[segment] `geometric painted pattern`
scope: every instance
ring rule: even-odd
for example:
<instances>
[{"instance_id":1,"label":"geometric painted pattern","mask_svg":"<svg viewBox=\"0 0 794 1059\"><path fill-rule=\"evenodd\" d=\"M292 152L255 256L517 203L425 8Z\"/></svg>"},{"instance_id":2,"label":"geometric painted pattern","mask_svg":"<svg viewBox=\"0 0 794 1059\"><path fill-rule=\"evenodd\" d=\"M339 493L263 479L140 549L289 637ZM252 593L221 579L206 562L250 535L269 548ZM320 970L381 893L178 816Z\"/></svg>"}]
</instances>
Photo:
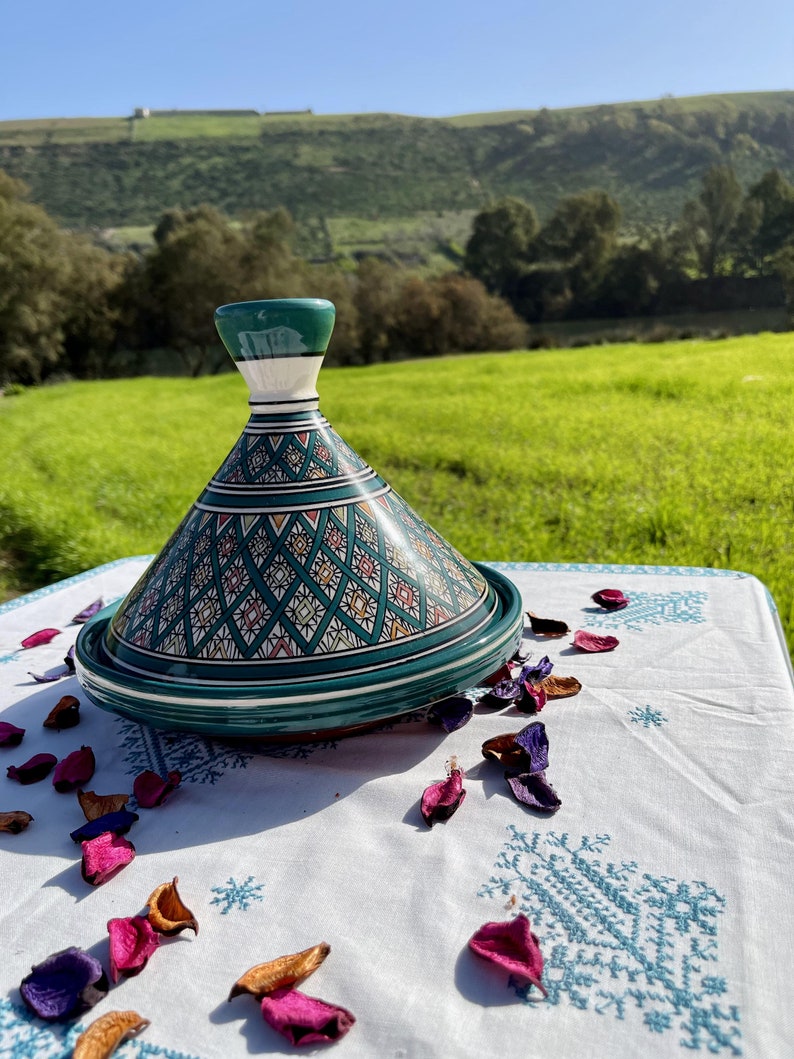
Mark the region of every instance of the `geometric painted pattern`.
<instances>
[{"instance_id":1,"label":"geometric painted pattern","mask_svg":"<svg viewBox=\"0 0 794 1059\"><path fill-rule=\"evenodd\" d=\"M550 1006L566 1003L582 1011L634 1021L652 1035L664 1035L669 1047L741 1056L740 1012L730 1000L729 984L719 968L718 930L727 900L703 881L686 882L642 871L634 860L605 860L601 857L611 842L609 835L582 836L578 843L557 832L527 834L510 825L510 837L499 854L493 875L478 893L484 897L515 896L539 938L544 958L543 982ZM530 1003L538 993L512 977L509 984L520 998Z\"/></svg>"}]
</instances>

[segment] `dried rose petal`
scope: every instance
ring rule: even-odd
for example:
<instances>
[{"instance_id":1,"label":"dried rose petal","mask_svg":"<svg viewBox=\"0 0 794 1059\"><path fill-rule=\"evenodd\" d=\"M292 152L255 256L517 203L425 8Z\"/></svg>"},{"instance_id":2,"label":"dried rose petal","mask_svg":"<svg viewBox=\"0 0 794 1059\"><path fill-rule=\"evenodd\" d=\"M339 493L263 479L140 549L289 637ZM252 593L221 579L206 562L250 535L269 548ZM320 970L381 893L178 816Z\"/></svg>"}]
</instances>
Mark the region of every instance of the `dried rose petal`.
<instances>
[{"instance_id":1,"label":"dried rose petal","mask_svg":"<svg viewBox=\"0 0 794 1059\"><path fill-rule=\"evenodd\" d=\"M71 947L55 953L33 967L31 973L22 980L20 992L25 1003L38 1017L48 1021L56 1021L74 1017L91 1008L107 995L109 984L101 963L92 955L76 947Z\"/></svg>"},{"instance_id":2,"label":"dried rose petal","mask_svg":"<svg viewBox=\"0 0 794 1059\"><path fill-rule=\"evenodd\" d=\"M552 675L541 682L538 686L544 690L548 700L574 696L581 690L582 686L580 682L574 677L570 676L566 677Z\"/></svg>"},{"instance_id":3,"label":"dried rose petal","mask_svg":"<svg viewBox=\"0 0 794 1059\"><path fill-rule=\"evenodd\" d=\"M547 695L541 684L535 685L525 681L522 687L522 695L518 698L514 704L516 709L520 712L534 714L541 711L545 705L547 700Z\"/></svg>"},{"instance_id":4,"label":"dried rose petal","mask_svg":"<svg viewBox=\"0 0 794 1059\"><path fill-rule=\"evenodd\" d=\"M423 793L421 801L421 814L426 824L430 827L435 823L441 820L445 820L452 816L465 798L466 792L462 785L464 775L463 770L453 767L446 779L430 785Z\"/></svg>"},{"instance_id":5,"label":"dried rose petal","mask_svg":"<svg viewBox=\"0 0 794 1059\"><path fill-rule=\"evenodd\" d=\"M71 728L77 725L80 719L79 713L80 705L79 701L76 697L69 695L64 695L52 709L43 723L43 727L58 730Z\"/></svg>"},{"instance_id":6,"label":"dried rose petal","mask_svg":"<svg viewBox=\"0 0 794 1059\"><path fill-rule=\"evenodd\" d=\"M83 624L100 611L105 606L101 597L90 604L83 610L71 619L72 623Z\"/></svg>"},{"instance_id":7,"label":"dried rose petal","mask_svg":"<svg viewBox=\"0 0 794 1059\"><path fill-rule=\"evenodd\" d=\"M162 884L154 890L148 899L148 918L153 928L160 934L172 936L186 929L192 929L197 936L199 927L192 912L184 904L177 890L178 877L174 877L171 883Z\"/></svg>"},{"instance_id":8,"label":"dried rose petal","mask_svg":"<svg viewBox=\"0 0 794 1059\"><path fill-rule=\"evenodd\" d=\"M47 776L57 764L57 757L51 754L42 753L33 756L26 762L19 766L10 766L7 770L8 778L13 779L24 785L38 782Z\"/></svg>"},{"instance_id":9,"label":"dried rose petal","mask_svg":"<svg viewBox=\"0 0 794 1059\"><path fill-rule=\"evenodd\" d=\"M25 729L16 726L7 722L0 722L0 747L9 747L18 746L21 742L25 734Z\"/></svg>"},{"instance_id":10,"label":"dried rose petal","mask_svg":"<svg viewBox=\"0 0 794 1059\"><path fill-rule=\"evenodd\" d=\"M519 678L522 683L527 682L536 684L550 675L553 668L553 663L549 660L548 656L545 656L535 664L527 663L523 666Z\"/></svg>"},{"instance_id":11,"label":"dried rose petal","mask_svg":"<svg viewBox=\"0 0 794 1059\"><path fill-rule=\"evenodd\" d=\"M346 1009L306 995L295 989L286 988L275 991L261 1000L261 1009L264 1021L294 1045L305 1045L336 1041L345 1035L355 1023L355 1017Z\"/></svg>"},{"instance_id":12,"label":"dried rose petal","mask_svg":"<svg viewBox=\"0 0 794 1059\"><path fill-rule=\"evenodd\" d=\"M468 946L476 955L493 963L510 974L528 981L535 986L547 997L547 992L541 981L543 966L543 958L537 937L532 933L529 920L522 912L513 919L506 922L487 922L469 940Z\"/></svg>"},{"instance_id":13,"label":"dried rose petal","mask_svg":"<svg viewBox=\"0 0 794 1059\"><path fill-rule=\"evenodd\" d=\"M519 733L506 733L486 740L482 745L482 754L487 759L498 760L501 764L519 768L526 764L527 760L524 750L515 743L515 736Z\"/></svg>"},{"instance_id":14,"label":"dried rose petal","mask_svg":"<svg viewBox=\"0 0 794 1059\"><path fill-rule=\"evenodd\" d=\"M608 635L602 636L582 630L578 630L574 636L574 645L581 650L589 652L601 652L610 651L616 648L619 644L619 640L613 636Z\"/></svg>"},{"instance_id":15,"label":"dried rose petal","mask_svg":"<svg viewBox=\"0 0 794 1059\"><path fill-rule=\"evenodd\" d=\"M608 610L615 610L622 609L628 605L630 598L625 596L620 590L614 589L604 589L592 594L591 599L600 606Z\"/></svg>"},{"instance_id":16,"label":"dried rose petal","mask_svg":"<svg viewBox=\"0 0 794 1059\"><path fill-rule=\"evenodd\" d=\"M115 811L86 822L77 829L71 832L70 836L75 843L87 841L97 837L105 832L110 832L116 835L125 834L139 818L138 814L125 810Z\"/></svg>"},{"instance_id":17,"label":"dried rose petal","mask_svg":"<svg viewBox=\"0 0 794 1059\"><path fill-rule=\"evenodd\" d=\"M135 858L135 847L124 837L115 835L110 832L105 832L96 838L82 842L82 857L81 872L85 881L92 885L100 885L107 881Z\"/></svg>"},{"instance_id":18,"label":"dried rose petal","mask_svg":"<svg viewBox=\"0 0 794 1059\"><path fill-rule=\"evenodd\" d=\"M53 777L53 786L58 792L63 793L73 790L88 781L94 774L96 763L92 748L87 746L82 746L79 750L73 751L57 764Z\"/></svg>"},{"instance_id":19,"label":"dried rose petal","mask_svg":"<svg viewBox=\"0 0 794 1059\"><path fill-rule=\"evenodd\" d=\"M25 811L15 810L17 811L4 812L0 813L0 832L13 834L17 834L26 829L34 819L30 814Z\"/></svg>"},{"instance_id":20,"label":"dried rose petal","mask_svg":"<svg viewBox=\"0 0 794 1059\"><path fill-rule=\"evenodd\" d=\"M135 1037L151 1023L133 1011L110 1011L95 1020L76 1040L72 1054L72 1059L108 1059L122 1042Z\"/></svg>"},{"instance_id":21,"label":"dried rose petal","mask_svg":"<svg viewBox=\"0 0 794 1059\"><path fill-rule=\"evenodd\" d=\"M515 798L520 802L536 810L550 813L558 810L562 803L554 790L545 778L545 772L531 773L505 773L505 777Z\"/></svg>"},{"instance_id":22,"label":"dried rose petal","mask_svg":"<svg viewBox=\"0 0 794 1059\"><path fill-rule=\"evenodd\" d=\"M533 633L537 635L541 635L553 637L561 636L570 632L568 624L561 620L545 618L540 617L529 610L527 614L530 620L530 626Z\"/></svg>"},{"instance_id":23,"label":"dried rose petal","mask_svg":"<svg viewBox=\"0 0 794 1059\"><path fill-rule=\"evenodd\" d=\"M430 723L441 726L448 734L466 725L473 715L473 703L469 698L461 696L454 696L435 703L429 709L426 716Z\"/></svg>"},{"instance_id":24,"label":"dried rose petal","mask_svg":"<svg viewBox=\"0 0 794 1059\"><path fill-rule=\"evenodd\" d=\"M75 673L74 655L76 646L72 645L64 658L64 662L70 672Z\"/></svg>"},{"instance_id":25,"label":"dried rose petal","mask_svg":"<svg viewBox=\"0 0 794 1059\"><path fill-rule=\"evenodd\" d=\"M110 974L112 982L117 983L120 976L130 977L139 974L145 967L150 957L160 944L160 936L152 927L147 917L138 915L132 917L116 918L108 921L107 926L109 937L110 961Z\"/></svg>"},{"instance_id":26,"label":"dried rose petal","mask_svg":"<svg viewBox=\"0 0 794 1059\"><path fill-rule=\"evenodd\" d=\"M61 630L51 628L47 628L38 631L32 634L21 641L21 646L26 649L48 644L59 634Z\"/></svg>"},{"instance_id":27,"label":"dried rose petal","mask_svg":"<svg viewBox=\"0 0 794 1059\"><path fill-rule=\"evenodd\" d=\"M305 980L322 964L331 951L327 943L323 942L295 954L283 956L251 968L235 983L230 992L228 1000L245 993L252 995L259 999L280 989L293 986Z\"/></svg>"},{"instance_id":28,"label":"dried rose petal","mask_svg":"<svg viewBox=\"0 0 794 1059\"><path fill-rule=\"evenodd\" d=\"M68 676L74 671L73 667L70 669L66 664L42 674L39 674L29 671L29 676L31 676L36 683L45 683L54 682Z\"/></svg>"},{"instance_id":29,"label":"dried rose petal","mask_svg":"<svg viewBox=\"0 0 794 1059\"><path fill-rule=\"evenodd\" d=\"M512 704L522 694L522 685L520 681L511 677L500 681L494 685L478 700L478 704L486 707L503 709Z\"/></svg>"},{"instance_id":30,"label":"dried rose petal","mask_svg":"<svg viewBox=\"0 0 794 1059\"><path fill-rule=\"evenodd\" d=\"M124 808L129 800L129 794L114 794L101 796L92 791L78 790L77 795L78 801L87 820L91 821L106 814L120 811Z\"/></svg>"},{"instance_id":31,"label":"dried rose petal","mask_svg":"<svg viewBox=\"0 0 794 1059\"><path fill-rule=\"evenodd\" d=\"M504 680L511 680L512 676L511 667L506 661L498 670L482 681L482 685L491 687Z\"/></svg>"},{"instance_id":32,"label":"dried rose petal","mask_svg":"<svg viewBox=\"0 0 794 1059\"><path fill-rule=\"evenodd\" d=\"M548 768L548 751L549 743L544 724L540 722L532 722L515 735L514 741L525 753L529 761L529 767L521 771L531 774L540 772Z\"/></svg>"},{"instance_id":33,"label":"dried rose petal","mask_svg":"<svg viewBox=\"0 0 794 1059\"><path fill-rule=\"evenodd\" d=\"M169 772L165 780L152 770L145 770L135 778L133 786L133 794L139 806L143 808L151 808L161 805L172 791L178 787L181 781L181 773L176 770Z\"/></svg>"}]
</instances>

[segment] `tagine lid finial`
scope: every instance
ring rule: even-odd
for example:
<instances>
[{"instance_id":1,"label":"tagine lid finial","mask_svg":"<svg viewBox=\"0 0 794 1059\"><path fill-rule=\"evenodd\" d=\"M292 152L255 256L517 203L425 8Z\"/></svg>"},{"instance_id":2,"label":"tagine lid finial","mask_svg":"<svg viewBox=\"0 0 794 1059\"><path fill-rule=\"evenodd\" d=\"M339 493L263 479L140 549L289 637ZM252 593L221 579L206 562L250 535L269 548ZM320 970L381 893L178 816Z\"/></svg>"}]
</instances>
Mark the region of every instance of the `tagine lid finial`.
<instances>
[{"instance_id":1,"label":"tagine lid finial","mask_svg":"<svg viewBox=\"0 0 794 1059\"><path fill-rule=\"evenodd\" d=\"M513 654L523 628L521 595L503 575L469 561L420 517L362 457L344 442L318 408L316 379L334 322L334 305L320 299L293 299L223 305L216 313L217 330L251 388L251 414L240 437L164 547L123 601L103 612L77 637L77 676L89 696L102 707L161 727L232 736L311 738L392 718L479 683Z\"/></svg>"}]
</instances>

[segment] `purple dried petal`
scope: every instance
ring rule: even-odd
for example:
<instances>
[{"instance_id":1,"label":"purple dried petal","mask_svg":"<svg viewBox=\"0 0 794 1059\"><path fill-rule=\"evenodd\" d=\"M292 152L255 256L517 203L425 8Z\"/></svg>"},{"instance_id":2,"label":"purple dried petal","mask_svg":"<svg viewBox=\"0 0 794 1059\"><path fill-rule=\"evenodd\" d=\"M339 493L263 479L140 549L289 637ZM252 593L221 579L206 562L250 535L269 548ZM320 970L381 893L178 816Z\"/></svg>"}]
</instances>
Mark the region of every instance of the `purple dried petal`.
<instances>
[{"instance_id":1,"label":"purple dried petal","mask_svg":"<svg viewBox=\"0 0 794 1059\"><path fill-rule=\"evenodd\" d=\"M619 640L613 636L609 635L602 636L582 630L578 630L574 636L574 645L581 650L589 652L604 652L614 650L619 644Z\"/></svg>"},{"instance_id":2,"label":"purple dried petal","mask_svg":"<svg viewBox=\"0 0 794 1059\"><path fill-rule=\"evenodd\" d=\"M522 668L519 679L522 683L527 682L534 684L538 683L550 675L553 668L553 663L549 660L548 656L544 656L540 661L534 664L528 663Z\"/></svg>"},{"instance_id":3,"label":"purple dried petal","mask_svg":"<svg viewBox=\"0 0 794 1059\"><path fill-rule=\"evenodd\" d=\"M293 1045L305 1045L332 1042L344 1036L356 1022L355 1017L346 1009L306 995L298 990L290 988L281 988L262 998L261 1009L264 1020Z\"/></svg>"},{"instance_id":4,"label":"purple dried petal","mask_svg":"<svg viewBox=\"0 0 794 1059\"><path fill-rule=\"evenodd\" d=\"M112 981L116 983L121 975L129 977L139 974L145 967L150 957L160 944L160 936L152 927L147 917L138 915L131 917L111 919L107 924L110 954L110 973Z\"/></svg>"},{"instance_id":5,"label":"purple dried petal","mask_svg":"<svg viewBox=\"0 0 794 1059\"><path fill-rule=\"evenodd\" d=\"M53 776L53 787L60 793L68 792L82 786L93 776L96 764L92 748L87 746L83 746L78 750L74 751L58 763Z\"/></svg>"},{"instance_id":6,"label":"purple dried petal","mask_svg":"<svg viewBox=\"0 0 794 1059\"><path fill-rule=\"evenodd\" d=\"M105 832L97 837L83 842L81 872L85 881L94 886L100 885L109 880L135 858L135 847L126 838Z\"/></svg>"},{"instance_id":7,"label":"purple dried petal","mask_svg":"<svg viewBox=\"0 0 794 1059\"><path fill-rule=\"evenodd\" d=\"M462 785L464 773L461 769L453 768L447 778L431 785L424 791L421 801L420 811L425 822L430 828L435 823L441 820L445 820L452 816L465 798L466 792Z\"/></svg>"},{"instance_id":8,"label":"purple dried petal","mask_svg":"<svg viewBox=\"0 0 794 1059\"><path fill-rule=\"evenodd\" d=\"M139 819L139 815L128 810L121 810L108 813L86 822L77 829L71 832L70 836L75 843L91 840L106 832L117 835L126 834L134 823Z\"/></svg>"},{"instance_id":9,"label":"purple dried petal","mask_svg":"<svg viewBox=\"0 0 794 1059\"><path fill-rule=\"evenodd\" d=\"M56 669L50 670L43 674L39 674L29 671L29 676L31 676L36 683L45 683L54 682L70 675L73 671L73 669L70 670L68 666L62 665Z\"/></svg>"},{"instance_id":10,"label":"purple dried petal","mask_svg":"<svg viewBox=\"0 0 794 1059\"><path fill-rule=\"evenodd\" d=\"M49 1021L63 1020L74 1017L91 1008L108 994L109 985L101 963L92 955L76 947L70 947L54 954L32 968L32 972L21 981L20 992L25 1003L39 1018Z\"/></svg>"},{"instance_id":11,"label":"purple dried petal","mask_svg":"<svg viewBox=\"0 0 794 1059\"><path fill-rule=\"evenodd\" d=\"M495 708L506 708L521 695L522 686L519 680L511 678L502 680L491 687L478 701L479 705Z\"/></svg>"},{"instance_id":12,"label":"purple dried petal","mask_svg":"<svg viewBox=\"0 0 794 1059\"><path fill-rule=\"evenodd\" d=\"M547 694L544 688L539 685L534 685L528 682L524 682L522 686L522 694L518 700L514 704L517 710L524 713L535 714L543 709L547 701Z\"/></svg>"},{"instance_id":13,"label":"purple dried petal","mask_svg":"<svg viewBox=\"0 0 794 1059\"><path fill-rule=\"evenodd\" d=\"M60 634L60 629L47 628L38 631L32 634L21 641L21 646L25 649L48 644L56 636Z\"/></svg>"},{"instance_id":14,"label":"purple dried petal","mask_svg":"<svg viewBox=\"0 0 794 1059\"><path fill-rule=\"evenodd\" d=\"M41 753L34 756L20 766L10 766L7 770L8 778L13 779L24 785L38 782L47 776L57 764L57 757L51 754Z\"/></svg>"},{"instance_id":15,"label":"purple dried petal","mask_svg":"<svg viewBox=\"0 0 794 1059\"><path fill-rule=\"evenodd\" d=\"M537 937L532 933L529 921L522 912L512 920L505 922L487 922L469 940L469 947L476 955L493 963L510 974L527 980L534 985L547 997L547 992L541 981L544 962Z\"/></svg>"},{"instance_id":16,"label":"purple dried petal","mask_svg":"<svg viewBox=\"0 0 794 1059\"><path fill-rule=\"evenodd\" d=\"M432 705L426 715L429 722L442 727L448 734L467 724L473 714L473 703L469 698L461 696L455 696L443 700Z\"/></svg>"},{"instance_id":17,"label":"purple dried petal","mask_svg":"<svg viewBox=\"0 0 794 1059\"><path fill-rule=\"evenodd\" d=\"M597 592L592 595L591 599L600 606L608 610L615 610L622 609L628 605L630 598L625 596L620 590L614 589L605 589Z\"/></svg>"},{"instance_id":18,"label":"purple dried petal","mask_svg":"<svg viewBox=\"0 0 794 1059\"><path fill-rule=\"evenodd\" d=\"M21 742L24 736L26 730L13 725L7 722L0 722L0 747L7 747L18 746Z\"/></svg>"},{"instance_id":19,"label":"purple dried petal","mask_svg":"<svg viewBox=\"0 0 794 1059\"><path fill-rule=\"evenodd\" d=\"M86 622L103 608L104 604L103 600L100 598L90 604L83 610L72 618L72 623L82 624Z\"/></svg>"},{"instance_id":20,"label":"purple dried petal","mask_svg":"<svg viewBox=\"0 0 794 1059\"><path fill-rule=\"evenodd\" d=\"M530 774L541 772L548 767L548 751L549 743L544 724L540 722L532 722L515 735L514 741L526 754L530 764L524 771Z\"/></svg>"},{"instance_id":21,"label":"purple dried petal","mask_svg":"<svg viewBox=\"0 0 794 1059\"><path fill-rule=\"evenodd\" d=\"M73 644L64 658L64 662L70 672L75 673L75 665L74 661L75 647Z\"/></svg>"},{"instance_id":22,"label":"purple dried petal","mask_svg":"<svg viewBox=\"0 0 794 1059\"><path fill-rule=\"evenodd\" d=\"M534 809L549 813L554 812L562 805L561 801L552 787L546 780L544 771L533 774L525 773L505 773L505 777L516 799L520 802Z\"/></svg>"},{"instance_id":23,"label":"purple dried petal","mask_svg":"<svg viewBox=\"0 0 794 1059\"><path fill-rule=\"evenodd\" d=\"M162 779L158 774L151 770L145 770L135 778L133 786L133 794L140 808L151 808L161 805L172 791L178 787L181 781L181 773L177 770L169 772L166 779Z\"/></svg>"}]
</instances>

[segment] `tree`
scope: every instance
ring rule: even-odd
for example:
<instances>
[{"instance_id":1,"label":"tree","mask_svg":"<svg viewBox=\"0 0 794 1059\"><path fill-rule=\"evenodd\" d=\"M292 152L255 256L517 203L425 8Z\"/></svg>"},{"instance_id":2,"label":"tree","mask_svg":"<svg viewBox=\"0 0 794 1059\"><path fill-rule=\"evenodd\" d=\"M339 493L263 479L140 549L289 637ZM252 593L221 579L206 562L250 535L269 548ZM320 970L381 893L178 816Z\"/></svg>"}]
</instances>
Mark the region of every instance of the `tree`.
<instances>
[{"instance_id":1,"label":"tree","mask_svg":"<svg viewBox=\"0 0 794 1059\"><path fill-rule=\"evenodd\" d=\"M539 226L536 213L532 206L516 198L507 197L481 210L474 219L472 233L466 245L464 264L465 270L483 283L490 292L502 295L508 294L512 283L531 259L533 245Z\"/></svg>"},{"instance_id":2,"label":"tree","mask_svg":"<svg viewBox=\"0 0 794 1059\"><path fill-rule=\"evenodd\" d=\"M396 320L397 305L404 276L400 269L373 258L366 258L359 264L354 293L354 302L358 317L359 352L364 363L375 363L388 357Z\"/></svg>"},{"instance_id":3,"label":"tree","mask_svg":"<svg viewBox=\"0 0 794 1059\"><path fill-rule=\"evenodd\" d=\"M742 203L742 189L731 166L719 165L710 168L703 178L701 192L695 200L688 201L684 207L677 235L684 252L690 255L698 272L703 276L710 279L719 274L727 274L731 271L736 247L736 227Z\"/></svg>"},{"instance_id":4,"label":"tree","mask_svg":"<svg viewBox=\"0 0 794 1059\"><path fill-rule=\"evenodd\" d=\"M68 273L65 283L65 300L63 322L64 339L62 356L58 366L77 378L97 378L113 374L109 358L115 346L122 307L119 294L131 261L126 255L114 253L93 244L83 236L66 234L65 239Z\"/></svg>"},{"instance_id":5,"label":"tree","mask_svg":"<svg viewBox=\"0 0 794 1059\"><path fill-rule=\"evenodd\" d=\"M566 265L566 277L575 301L583 301L591 297L603 278L608 261L616 248L620 222L620 209L618 203L602 190L593 189L563 198L549 220L542 228L537 241L539 255L545 262L560 263Z\"/></svg>"},{"instance_id":6,"label":"tree","mask_svg":"<svg viewBox=\"0 0 794 1059\"><path fill-rule=\"evenodd\" d=\"M779 170L773 169L764 174L749 190L742 206L738 224L741 237L738 241L741 249L741 259L746 268L760 274L768 274L775 271L774 260L780 249L794 238L794 185L788 182Z\"/></svg>"}]
</instances>

